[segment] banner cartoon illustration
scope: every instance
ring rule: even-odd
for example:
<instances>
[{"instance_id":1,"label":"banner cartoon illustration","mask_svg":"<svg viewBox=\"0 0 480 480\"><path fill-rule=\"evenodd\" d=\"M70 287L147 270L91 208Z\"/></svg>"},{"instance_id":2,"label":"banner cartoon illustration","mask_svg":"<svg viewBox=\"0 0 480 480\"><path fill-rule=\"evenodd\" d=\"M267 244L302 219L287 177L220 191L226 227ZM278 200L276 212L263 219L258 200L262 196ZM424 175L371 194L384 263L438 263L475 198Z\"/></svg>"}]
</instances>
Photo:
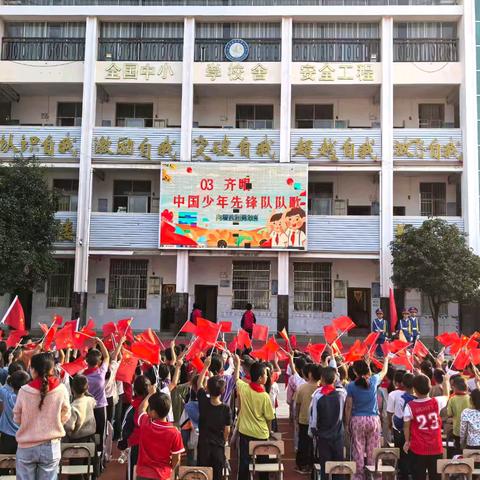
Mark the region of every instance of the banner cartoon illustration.
<instances>
[{"instance_id":1,"label":"banner cartoon illustration","mask_svg":"<svg viewBox=\"0 0 480 480\"><path fill-rule=\"evenodd\" d=\"M291 165L279 164L273 165L245 164L237 165L217 163L182 163L162 163L160 198L160 248L193 248L216 249L223 248L236 249L307 250L307 199L308 171L306 165Z\"/></svg>"}]
</instances>

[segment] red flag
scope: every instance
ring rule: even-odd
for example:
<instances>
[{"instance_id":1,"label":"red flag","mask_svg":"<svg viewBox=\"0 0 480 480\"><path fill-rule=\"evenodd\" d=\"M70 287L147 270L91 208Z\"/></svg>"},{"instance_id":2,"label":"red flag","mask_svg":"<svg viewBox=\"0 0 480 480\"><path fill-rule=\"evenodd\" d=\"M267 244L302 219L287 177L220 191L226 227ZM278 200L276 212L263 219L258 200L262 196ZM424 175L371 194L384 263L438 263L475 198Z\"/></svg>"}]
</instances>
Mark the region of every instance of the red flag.
<instances>
[{"instance_id":1,"label":"red flag","mask_svg":"<svg viewBox=\"0 0 480 480\"><path fill-rule=\"evenodd\" d=\"M470 351L470 355L471 357L472 363L476 366L480 364L480 349L475 349Z\"/></svg>"},{"instance_id":2,"label":"red flag","mask_svg":"<svg viewBox=\"0 0 480 480\"><path fill-rule=\"evenodd\" d=\"M352 362L363 359L363 358L367 352L368 348L365 344L361 345L363 344L357 339L352 346L344 358L346 362Z\"/></svg>"},{"instance_id":3,"label":"red flag","mask_svg":"<svg viewBox=\"0 0 480 480\"><path fill-rule=\"evenodd\" d=\"M53 317L53 321L55 326L61 326L63 322L63 317L61 315L55 314Z\"/></svg>"},{"instance_id":4,"label":"red flag","mask_svg":"<svg viewBox=\"0 0 480 480\"><path fill-rule=\"evenodd\" d=\"M25 331L25 318L23 308L17 295L15 297L4 316L1 322L17 330Z\"/></svg>"},{"instance_id":5,"label":"red flag","mask_svg":"<svg viewBox=\"0 0 480 480\"><path fill-rule=\"evenodd\" d=\"M269 329L267 325L263 325L255 324L253 326L252 335L252 339L254 340L258 340L266 342L268 338L268 335Z\"/></svg>"},{"instance_id":6,"label":"red flag","mask_svg":"<svg viewBox=\"0 0 480 480\"><path fill-rule=\"evenodd\" d=\"M43 345L45 350L49 350L52 343L57 330L57 326L54 325L55 321L54 319L54 321L50 327L43 323L39 324L39 325L44 334L45 332L45 337L43 341Z\"/></svg>"},{"instance_id":7,"label":"red flag","mask_svg":"<svg viewBox=\"0 0 480 480\"><path fill-rule=\"evenodd\" d=\"M72 323L67 322L66 326L56 332L54 338L57 349L74 348L74 342L73 337L74 331Z\"/></svg>"},{"instance_id":8,"label":"red flag","mask_svg":"<svg viewBox=\"0 0 480 480\"><path fill-rule=\"evenodd\" d=\"M73 332L72 337L73 345L75 349L82 350L92 348L95 344L96 342L95 337L92 337L82 332Z\"/></svg>"},{"instance_id":9,"label":"red flag","mask_svg":"<svg viewBox=\"0 0 480 480\"><path fill-rule=\"evenodd\" d=\"M280 348L273 335L271 337L266 344L266 347L268 351L272 353L276 353Z\"/></svg>"},{"instance_id":10,"label":"red flag","mask_svg":"<svg viewBox=\"0 0 480 480\"><path fill-rule=\"evenodd\" d=\"M116 380L119 381L130 383L132 382L139 359L133 355L133 353L123 348L122 358L116 376Z\"/></svg>"},{"instance_id":11,"label":"red flag","mask_svg":"<svg viewBox=\"0 0 480 480\"><path fill-rule=\"evenodd\" d=\"M238 348L242 349L243 348L251 348L251 341L248 332L241 328L238 333L237 338L238 344Z\"/></svg>"},{"instance_id":12,"label":"red flag","mask_svg":"<svg viewBox=\"0 0 480 480\"><path fill-rule=\"evenodd\" d=\"M376 367L377 368L381 370L383 368L383 364L377 359L372 355L370 355L370 359L371 361Z\"/></svg>"},{"instance_id":13,"label":"red flag","mask_svg":"<svg viewBox=\"0 0 480 480\"><path fill-rule=\"evenodd\" d=\"M310 344L306 347L305 351L308 352L313 359L316 363L320 363L321 361L321 357L326 347L326 344L322 344L320 343L318 344Z\"/></svg>"},{"instance_id":14,"label":"red flag","mask_svg":"<svg viewBox=\"0 0 480 480\"><path fill-rule=\"evenodd\" d=\"M238 342L237 337L234 337L232 341L228 344L228 349L231 353L235 353L238 345Z\"/></svg>"},{"instance_id":15,"label":"red flag","mask_svg":"<svg viewBox=\"0 0 480 480\"><path fill-rule=\"evenodd\" d=\"M160 347L160 350L165 350L165 347L156 334L150 327L143 332L136 336L136 340L141 341L152 344L152 345L156 345Z\"/></svg>"},{"instance_id":16,"label":"red flag","mask_svg":"<svg viewBox=\"0 0 480 480\"><path fill-rule=\"evenodd\" d=\"M204 353L211 345L202 338L201 337L197 337L192 344L186 356L186 360L190 360L202 353Z\"/></svg>"},{"instance_id":17,"label":"red flag","mask_svg":"<svg viewBox=\"0 0 480 480\"><path fill-rule=\"evenodd\" d=\"M460 340L460 338L456 332L445 332L435 338L440 342L440 343L446 347L447 347Z\"/></svg>"},{"instance_id":18,"label":"red flag","mask_svg":"<svg viewBox=\"0 0 480 480\"><path fill-rule=\"evenodd\" d=\"M370 332L368 336L366 337L364 341L364 345L369 349L376 345L377 340L380 335L380 332Z\"/></svg>"},{"instance_id":19,"label":"red flag","mask_svg":"<svg viewBox=\"0 0 480 480\"><path fill-rule=\"evenodd\" d=\"M106 337L110 336L111 335L117 333L117 327L114 322L108 322L102 326L103 336Z\"/></svg>"},{"instance_id":20,"label":"red flag","mask_svg":"<svg viewBox=\"0 0 480 480\"><path fill-rule=\"evenodd\" d=\"M202 371L204 367L204 363L202 361L199 356L195 356L190 362L193 367L198 371L196 372L200 372Z\"/></svg>"},{"instance_id":21,"label":"red flag","mask_svg":"<svg viewBox=\"0 0 480 480\"><path fill-rule=\"evenodd\" d=\"M64 327L69 327L73 330L71 331L77 331L78 329L78 327L79 319L75 319L77 320L73 320L65 322Z\"/></svg>"},{"instance_id":22,"label":"red flag","mask_svg":"<svg viewBox=\"0 0 480 480\"><path fill-rule=\"evenodd\" d=\"M407 348L410 344L409 342L405 342L397 339L389 343L388 344L389 351L392 353L395 353L401 350L403 350Z\"/></svg>"},{"instance_id":23,"label":"red flag","mask_svg":"<svg viewBox=\"0 0 480 480\"><path fill-rule=\"evenodd\" d=\"M160 361L160 346L149 343L142 341L137 341L132 344L131 349L132 353L138 358L143 360L153 365L158 365Z\"/></svg>"},{"instance_id":24,"label":"red flag","mask_svg":"<svg viewBox=\"0 0 480 480\"><path fill-rule=\"evenodd\" d=\"M289 360L290 357L281 349L280 349L276 352L277 360L280 361Z\"/></svg>"},{"instance_id":25,"label":"red flag","mask_svg":"<svg viewBox=\"0 0 480 480\"><path fill-rule=\"evenodd\" d=\"M121 336L125 336L128 341L132 343L134 341L133 332L130 326L133 320L132 316L131 318L122 319L117 322L117 328L120 335Z\"/></svg>"},{"instance_id":26,"label":"red flag","mask_svg":"<svg viewBox=\"0 0 480 480\"><path fill-rule=\"evenodd\" d=\"M429 351L427 347L419 340L417 339L415 343L415 345L412 351L413 354L418 356L422 358L424 358L429 355Z\"/></svg>"},{"instance_id":27,"label":"red flag","mask_svg":"<svg viewBox=\"0 0 480 480\"><path fill-rule=\"evenodd\" d=\"M90 318L87 323L87 325L81 328L80 332L81 332L91 337L96 337L95 325L92 319Z\"/></svg>"},{"instance_id":28,"label":"red flag","mask_svg":"<svg viewBox=\"0 0 480 480\"><path fill-rule=\"evenodd\" d=\"M469 338L465 346L467 350L471 350L477 348L479 344L478 343L476 340L480 337L479 336L478 332L474 332Z\"/></svg>"},{"instance_id":29,"label":"red flag","mask_svg":"<svg viewBox=\"0 0 480 480\"><path fill-rule=\"evenodd\" d=\"M212 343L212 344L216 342L220 331L220 325L217 324L205 319L199 317L197 318L196 335L202 338L207 342Z\"/></svg>"},{"instance_id":30,"label":"red flag","mask_svg":"<svg viewBox=\"0 0 480 480\"><path fill-rule=\"evenodd\" d=\"M404 366L409 371L413 370L413 365L409 355L405 354L406 355L401 355L393 357L390 362L391 364Z\"/></svg>"},{"instance_id":31,"label":"red flag","mask_svg":"<svg viewBox=\"0 0 480 480\"><path fill-rule=\"evenodd\" d=\"M297 342L296 335L291 335L290 338L290 344L293 350L297 348Z\"/></svg>"},{"instance_id":32,"label":"red flag","mask_svg":"<svg viewBox=\"0 0 480 480\"><path fill-rule=\"evenodd\" d=\"M24 336L28 335L28 331L24 330L12 330L10 333L9 337L6 339L6 343L7 347L16 347L20 342L23 336Z\"/></svg>"},{"instance_id":33,"label":"red flag","mask_svg":"<svg viewBox=\"0 0 480 480\"><path fill-rule=\"evenodd\" d=\"M187 333L191 333L196 334L196 325L191 322L187 320L182 327L181 326L180 332Z\"/></svg>"},{"instance_id":34,"label":"red flag","mask_svg":"<svg viewBox=\"0 0 480 480\"><path fill-rule=\"evenodd\" d=\"M287 333L286 328L283 328L282 331L280 331L278 332L281 337L288 343L289 343L288 331Z\"/></svg>"},{"instance_id":35,"label":"red flag","mask_svg":"<svg viewBox=\"0 0 480 480\"><path fill-rule=\"evenodd\" d=\"M252 351L250 354L250 356L260 360L268 361L269 357L269 352L265 344L263 347L257 350Z\"/></svg>"},{"instance_id":36,"label":"red flag","mask_svg":"<svg viewBox=\"0 0 480 480\"><path fill-rule=\"evenodd\" d=\"M350 330L356 327L355 323L347 316L342 316L337 318L332 321L332 325L339 331L341 332L345 332Z\"/></svg>"},{"instance_id":37,"label":"red flag","mask_svg":"<svg viewBox=\"0 0 480 480\"><path fill-rule=\"evenodd\" d=\"M340 339L337 339L336 341L331 344L332 349L334 353L334 354L339 355L343 352L344 348L343 347L342 341L341 343Z\"/></svg>"},{"instance_id":38,"label":"red flag","mask_svg":"<svg viewBox=\"0 0 480 480\"><path fill-rule=\"evenodd\" d=\"M323 327L324 331L324 335L325 339L328 344L332 344L338 337L338 333L336 329L333 325L327 325Z\"/></svg>"},{"instance_id":39,"label":"red flag","mask_svg":"<svg viewBox=\"0 0 480 480\"><path fill-rule=\"evenodd\" d=\"M468 365L471 362L469 353L463 350L461 350L456 357L452 365L453 368L460 371L460 370L464 370Z\"/></svg>"},{"instance_id":40,"label":"red flag","mask_svg":"<svg viewBox=\"0 0 480 480\"><path fill-rule=\"evenodd\" d=\"M393 288L390 287L389 292L389 299L390 321L390 332L395 332L396 327L398 319L398 317L395 300Z\"/></svg>"},{"instance_id":41,"label":"red flag","mask_svg":"<svg viewBox=\"0 0 480 480\"><path fill-rule=\"evenodd\" d=\"M84 358L82 357L78 357L77 359L69 363L68 363L61 365L61 367L66 373L72 377L78 373L79 372L86 369L88 366Z\"/></svg>"},{"instance_id":42,"label":"red flag","mask_svg":"<svg viewBox=\"0 0 480 480\"><path fill-rule=\"evenodd\" d=\"M230 333L232 330L232 322L230 321L221 321L220 324L220 328L222 333Z\"/></svg>"},{"instance_id":43,"label":"red flag","mask_svg":"<svg viewBox=\"0 0 480 480\"><path fill-rule=\"evenodd\" d=\"M450 354L452 355L456 355L459 351L465 347L469 341L469 338L464 335L460 335L462 336L457 341L450 345Z\"/></svg>"}]
</instances>

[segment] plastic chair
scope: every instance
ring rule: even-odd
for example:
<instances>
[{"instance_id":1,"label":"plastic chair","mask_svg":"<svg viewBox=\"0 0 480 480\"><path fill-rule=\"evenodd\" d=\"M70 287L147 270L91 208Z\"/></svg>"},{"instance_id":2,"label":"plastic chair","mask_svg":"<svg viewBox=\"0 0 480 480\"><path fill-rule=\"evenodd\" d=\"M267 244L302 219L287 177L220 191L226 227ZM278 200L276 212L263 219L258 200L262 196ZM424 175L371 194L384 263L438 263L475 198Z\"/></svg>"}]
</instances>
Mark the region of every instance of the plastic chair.
<instances>
[{"instance_id":1,"label":"plastic chair","mask_svg":"<svg viewBox=\"0 0 480 480\"><path fill-rule=\"evenodd\" d=\"M348 461L327 461L325 464L325 472L328 476L329 480L332 480L332 475L341 475L344 477L352 478L356 471L356 463Z\"/></svg>"},{"instance_id":2,"label":"plastic chair","mask_svg":"<svg viewBox=\"0 0 480 480\"><path fill-rule=\"evenodd\" d=\"M184 466L179 467L178 480L212 480L213 476L213 469L210 467L200 467Z\"/></svg>"},{"instance_id":3,"label":"plastic chair","mask_svg":"<svg viewBox=\"0 0 480 480\"><path fill-rule=\"evenodd\" d=\"M96 448L94 443L63 443L61 446L62 454L59 475L64 476L80 475L85 476L90 480L93 478L94 472L94 464L96 453ZM87 460L87 464L70 464L70 460Z\"/></svg>"},{"instance_id":4,"label":"plastic chair","mask_svg":"<svg viewBox=\"0 0 480 480\"><path fill-rule=\"evenodd\" d=\"M386 476L394 478L397 470L397 466L400 455L400 452L398 448L378 448L373 450L374 461L374 465L369 465L365 466L365 472L367 476L373 479L377 476Z\"/></svg>"},{"instance_id":5,"label":"plastic chair","mask_svg":"<svg viewBox=\"0 0 480 480\"><path fill-rule=\"evenodd\" d=\"M446 459L437 460L437 473L441 473L441 479L446 480L451 476L449 475L455 476L462 475L468 480L472 480L473 471L474 467L474 462L473 458L464 458L462 459L454 459L444 460Z\"/></svg>"},{"instance_id":6,"label":"plastic chair","mask_svg":"<svg viewBox=\"0 0 480 480\"><path fill-rule=\"evenodd\" d=\"M4 475L0 475L0 480L16 480L16 473L15 475L16 468L16 456L13 454L0 454L0 469L7 469L13 474Z\"/></svg>"},{"instance_id":7,"label":"plastic chair","mask_svg":"<svg viewBox=\"0 0 480 480\"><path fill-rule=\"evenodd\" d=\"M469 458L473 459L474 463L473 476L480 476L480 468L475 468L475 464L480 463L480 450L466 449L464 449L462 453L462 454L465 459L469 459Z\"/></svg>"},{"instance_id":8,"label":"plastic chair","mask_svg":"<svg viewBox=\"0 0 480 480\"><path fill-rule=\"evenodd\" d=\"M254 480L257 473L269 473L276 474L279 480L283 480L283 475L284 467L282 461L282 456L284 453L284 441L268 441L253 441L249 442L249 454L252 459L252 463L249 464L250 479ZM268 457L271 463L258 463L258 456L264 456Z\"/></svg>"}]
</instances>

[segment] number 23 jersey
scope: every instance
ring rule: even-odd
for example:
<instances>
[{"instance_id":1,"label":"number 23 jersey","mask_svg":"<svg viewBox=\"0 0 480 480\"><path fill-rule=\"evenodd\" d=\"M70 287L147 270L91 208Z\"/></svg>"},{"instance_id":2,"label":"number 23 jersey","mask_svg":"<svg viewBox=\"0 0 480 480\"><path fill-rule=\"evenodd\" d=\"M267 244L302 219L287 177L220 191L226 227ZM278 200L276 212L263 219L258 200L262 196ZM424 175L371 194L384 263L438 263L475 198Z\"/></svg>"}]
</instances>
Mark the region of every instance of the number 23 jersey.
<instances>
[{"instance_id":1,"label":"number 23 jersey","mask_svg":"<svg viewBox=\"0 0 480 480\"><path fill-rule=\"evenodd\" d=\"M440 397L418 399L410 401L405 408L404 415L404 421L410 421L410 451L418 455L439 455L443 453L442 436L442 422L439 411L446 406L447 401L447 397L442 396Z\"/></svg>"}]
</instances>

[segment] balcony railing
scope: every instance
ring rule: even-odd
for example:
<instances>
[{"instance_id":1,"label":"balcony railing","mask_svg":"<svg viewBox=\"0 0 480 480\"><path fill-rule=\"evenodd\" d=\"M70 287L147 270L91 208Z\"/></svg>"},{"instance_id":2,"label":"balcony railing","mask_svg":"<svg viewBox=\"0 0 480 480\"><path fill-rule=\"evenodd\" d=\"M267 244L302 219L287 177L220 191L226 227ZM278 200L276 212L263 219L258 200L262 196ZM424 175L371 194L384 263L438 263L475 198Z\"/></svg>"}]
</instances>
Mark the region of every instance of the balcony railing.
<instances>
[{"instance_id":1,"label":"balcony railing","mask_svg":"<svg viewBox=\"0 0 480 480\"><path fill-rule=\"evenodd\" d=\"M380 39L337 39L312 38L308 39L293 39L293 61L322 62L361 62L380 61Z\"/></svg>"},{"instance_id":2,"label":"balcony railing","mask_svg":"<svg viewBox=\"0 0 480 480\"><path fill-rule=\"evenodd\" d=\"M411 38L409 39L394 39L394 61L399 62L458 62L458 39L447 39L437 38L433 39L419 38Z\"/></svg>"},{"instance_id":3,"label":"balcony railing","mask_svg":"<svg viewBox=\"0 0 480 480\"><path fill-rule=\"evenodd\" d=\"M99 47L98 56L99 60L124 61L181 61L183 57L183 39L173 39L121 38L101 38L99 41Z\"/></svg>"},{"instance_id":4,"label":"balcony railing","mask_svg":"<svg viewBox=\"0 0 480 480\"><path fill-rule=\"evenodd\" d=\"M128 249L158 249L159 243L159 213L144 214L132 213L99 213L95 212L91 214L90 229L90 247L93 249L113 249L117 248Z\"/></svg>"},{"instance_id":5,"label":"balcony railing","mask_svg":"<svg viewBox=\"0 0 480 480\"><path fill-rule=\"evenodd\" d=\"M326 216L308 215L308 251L331 252L366 253L379 253L380 243L380 220L378 216Z\"/></svg>"},{"instance_id":6,"label":"balcony railing","mask_svg":"<svg viewBox=\"0 0 480 480\"><path fill-rule=\"evenodd\" d=\"M370 6L393 5L456 5L460 3L460 0L4 0L4 5L115 5L132 5L136 6L141 5L172 6L281 6L285 5L300 6Z\"/></svg>"},{"instance_id":7,"label":"balcony railing","mask_svg":"<svg viewBox=\"0 0 480 480\"><path fill-rule=\"evenodd\" d=\"M394 235L401 234L405 225L410 225L416 228L420 227L429 217L415 216L393 216ZM464 222L462 217L453 216L451 217L434 217L447 221L448 224L452 225L456 225L460 231L464 231Z\"/></svg>"},{"instance_id":8,"label":"balcony railing","mask_svg":"<svg viewBox=\"0 0 480 480\"><path fill-rule=\"evenodd\" d=\"M192 160L197 161L219 161L224 162L228 161L239 162L279 162L280 135L279 130L272 130L226 129L194 128L192 134Z\"/></svg>"},{"instance_id":9,"label":"balcony railing","mask_svg":"<svg viewBox=\"0 0 480 480\"><path fill-rule=\"evenodd\" d=\"M2 60L18 60L49 61L83 61L85 52L85 38L62 38L4 37L2 40Z\"/></svg>"},{"instance_id":10,"label":"balcony railing","mask_svg":"<svg viewBox=\"0 0 480 480\"><path fill-rule=\"evenodd\" d=\"M463 151L462 146L462 133L461 129L449 128L427 129L428 128L410 129L405 129L395 128L393 136L394 143L393 159L398 164L429 164L437 162L455 164L461 163Z\"/></svg>"},{"instance_id":11,"label":"balcony railing","mask_svg":"<svg viewBox=\"0 0 480 480\"><path fill-rule=\"evenodd\" d=\"M246 61L251 62L263 61L268 62L279 62L281 58L281 39L244 39L249 46L249 55ZM197 39L195 43L195 61L202 62L209 62L213 61L220 62L227 61L224 51L224 47L228 40L224 39Z\"/></svg>"}]
</instances>

